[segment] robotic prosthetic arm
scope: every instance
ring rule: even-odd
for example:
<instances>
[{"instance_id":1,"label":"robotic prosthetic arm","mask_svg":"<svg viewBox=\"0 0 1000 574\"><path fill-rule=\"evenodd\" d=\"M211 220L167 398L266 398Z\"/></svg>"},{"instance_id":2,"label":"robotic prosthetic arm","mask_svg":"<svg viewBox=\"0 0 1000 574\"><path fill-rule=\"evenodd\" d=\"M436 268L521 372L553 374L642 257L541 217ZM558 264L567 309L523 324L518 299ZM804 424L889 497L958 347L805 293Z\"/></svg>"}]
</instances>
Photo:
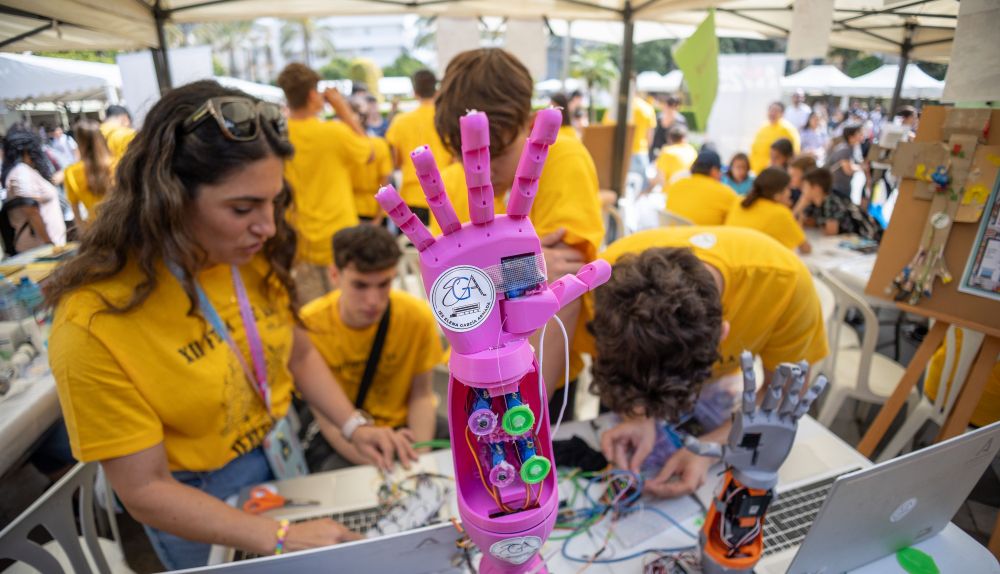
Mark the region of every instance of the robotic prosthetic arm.
<instances>
[{"instance_id":1,"label":"robotic prosthetic arm","mask_svg":"<svg viewBox=\"0 0 1000 574\"><path fill-rule=\"evenodd\" d=\"M726 471L721 489L709 510L700 538L702 549L702 569L705 574L735 574L750 573L763 554L763 522L769 505L775 496L773 490L778 480L778 470L789 454L796 434L798 421L828 384L826 378L819 375L815 384L800 398L809 366L805 361L798 364L784 363L779 366L760 406L756 404L756 384L753 369L753 356L745 350L741 357L744 386L741 411L735 414L727 445L699 442L694 436L686 439L686 447L697 454L722 458Z\"/></svg>"},{"instance_id":2,"label":"robotic prosthetic arm","mask_svg":"<svg viewBox=\"0 0 1000 574\"><path fill-rule=\"evenodd\" d=\"M421 271L433 312L452 347L448 404L459 509L464 529L482 551L481 573L546 572L538 552L554 526L558 501L547 412L547 398L534 352L527 340L565 305L608 280L611 265L600 260L583 267L580 271L547 285L540 241L528 216L549 147L554 142L561 122L559 109L540 110L519 162L505 215L495 216L490 169L488 121L484 113L472 111L460 120L463 162L469 195L470 223L462 225L450 203L429 147L420 147L411 154L419 180L443 235L433 238L391 186L381 189L375 199L420 252Z\"/></svg>"}]
</instances>

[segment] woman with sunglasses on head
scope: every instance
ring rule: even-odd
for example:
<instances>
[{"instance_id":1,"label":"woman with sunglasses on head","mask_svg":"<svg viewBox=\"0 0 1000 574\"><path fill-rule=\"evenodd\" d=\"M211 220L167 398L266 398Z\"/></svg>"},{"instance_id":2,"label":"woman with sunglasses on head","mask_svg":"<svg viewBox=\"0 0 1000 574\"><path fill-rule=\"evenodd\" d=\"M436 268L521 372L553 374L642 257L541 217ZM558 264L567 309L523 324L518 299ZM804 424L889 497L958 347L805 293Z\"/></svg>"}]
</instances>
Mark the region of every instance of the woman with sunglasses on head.
<instances>
[{"instance_id":1,"label":"woman with sunglasses on head","mask_svg":"<svg viewBox=\"0 0 1000 574\"><path fill-rule=\"evenodd\" d=\"M100 461L119 497L133 516L143 523L163 564L170 569L205 565L211 543L267 554L327 545L358 537L328 518L293 524L243 512L221 502L245 487L274 479L270 461L261 444L288 409L294 385L315 409L339 425L354 445L385 469L397 454L405 463L416 458L405 435L370 425L345 396L296 318L294 285L288 272L295 252L295 236L284 217L291 197L282 177L283 160L292 154L279 108L205 80L169 91L150 111L143 127L117 167L115 190L101 205L102 214L88 229L77 257L60 268L50 281L47 294L56 312L49 345L52 365L75 457L84 461Z\"/></svg>"}]
</instances>

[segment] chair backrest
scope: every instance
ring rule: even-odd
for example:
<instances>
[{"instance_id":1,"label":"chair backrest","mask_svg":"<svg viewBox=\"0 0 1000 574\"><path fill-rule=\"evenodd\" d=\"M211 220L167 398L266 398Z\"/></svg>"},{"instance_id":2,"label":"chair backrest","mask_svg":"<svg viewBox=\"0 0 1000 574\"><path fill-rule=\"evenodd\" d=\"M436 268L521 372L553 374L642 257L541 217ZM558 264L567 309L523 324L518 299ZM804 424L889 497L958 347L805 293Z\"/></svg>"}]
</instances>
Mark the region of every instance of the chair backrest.
<instances>
[{"instance_id":1,"label":"chair backrest","mask_svg":"<svg viewBox=\"0 0 1000 574\"><path fill-rule=\"evenodd\" d=\"M404 235L399 235L398 242L402 255L397 266L399 283L400 288L415 296L425 299L427 299L426 291L423 283L419 261L419 252L408 240Z\"/></svg>"},{"instance_id":2,"label":"chair backrest","mask_svg":"<svg viewBox=\"0 0 1000 574\"><path fill-rule=\"evenodd\" d=\"M693 222L681 216L664 209L658 209L657 213L659 220L660 227L683 226L688 226L693 225Z\"/></svg>"},{"instance_id":3,"label":"chair backrest","mask_svg":"<svg viewBox=\"0 0 1000 574\"><path fill-rule=\"evenodd\" d=\"M848 312L852 309L857 309L862 315L864 322L864 331L861 341L859 366L857 375L858 389L869 394L873 394L869 385L869 377L872 358L875 352L878 340L879 324L876 314L865 298L851 289L830 273L824 271L819 275L823 282L830 288L834 295L836 303L836 308L831 319L831 327L828 337L831 350L829 365L836 365L839 344L840 332L842 328L850 328L845 321Z\"/></svg>"},{"instance_id":4,"label":"chair backrest","mask_svg":"<svg viewBox=\"0 0 1000 574\"><path fill-rule=\"evenodd\" d=\"M612 205L606 205L602 207L602 213L605 224L605 229L614 229L613 233L606 233L605 238L606 244L611 244L627 234L622 216L617 208Z\"/></svg>"},{"instance_id":5,"label":"chair backrest","mask_svg":"<svg viewBox=\"0 0 1000 574\"><path fill-rule=\"evenodd\" d=\"M22 562L46 574L65 574L57 559L41 546L28 538L29 534L39 526L44 527L66 554L72 567L72 572L78 574L90 574L94 572L87 554L99 574L110 574L110 570L99 544L94 513L94 482L99 463L79 463L10 524L0 532L0 558ZM77 532L73 509L74 497L78 492L79 518L86 551Z\"/></svg>"},{"instance_id":6,"label":"chair backrest","mask_svg":"<svg viewBox=\"0 0 1000 574\"><path fill-rule=\"evenodd\" d=\"M968 376L975 358L984 339L984 334L966 329L962 329L960 333L957 327L951 326L947 330L945 342L945 362L941 370L940 380L934 402L934 417L939 423L948 417Z\"/></svg>"},{"instance_id":7,"label":"chair backrest","mask_svg":"<svg viewBox=\"0 0 1000 574\"><path fill-rule=\"evenodd\" d=\"M20 197L14 197L5 201L0 209L0 239L2 239L5 253L9 256L13 256L17 253L16 244L20 236L24 233L32 233L30 221L27 217L16 230L11 220L11 215L17 211L27 208L39 209L40 205L38 201L32 198Z\"/></svg>"}]
</instances>

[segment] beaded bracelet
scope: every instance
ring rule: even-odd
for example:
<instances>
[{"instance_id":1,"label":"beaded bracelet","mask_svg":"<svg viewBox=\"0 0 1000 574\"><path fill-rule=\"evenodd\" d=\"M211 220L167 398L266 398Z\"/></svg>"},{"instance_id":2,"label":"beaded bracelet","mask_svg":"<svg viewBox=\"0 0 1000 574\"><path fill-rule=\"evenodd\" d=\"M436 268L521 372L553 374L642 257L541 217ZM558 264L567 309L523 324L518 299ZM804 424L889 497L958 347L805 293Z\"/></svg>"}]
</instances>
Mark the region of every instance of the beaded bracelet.
<instances>
[{"instance_id":1,"label":"beaded bracelet","mask_svg":"<svg viewBox=\"0 0 1000 574\"><path fill-rule=\"evenodd\" d=\"M284 546L290 523L288 519L284 519L279 522L279 526L276 534L277 540L274 555L281 555L284 551Z\"/></svg>"}]
</instances>

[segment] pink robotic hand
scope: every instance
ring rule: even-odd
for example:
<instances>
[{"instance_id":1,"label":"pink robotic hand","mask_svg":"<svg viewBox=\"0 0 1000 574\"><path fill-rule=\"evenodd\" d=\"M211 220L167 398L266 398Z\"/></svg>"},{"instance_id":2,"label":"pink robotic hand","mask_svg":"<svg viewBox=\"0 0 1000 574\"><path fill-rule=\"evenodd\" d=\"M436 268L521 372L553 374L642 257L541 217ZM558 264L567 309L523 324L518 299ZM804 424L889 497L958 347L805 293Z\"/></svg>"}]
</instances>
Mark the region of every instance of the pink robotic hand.
<instances>
[{"instance_id":1,"label":"pink robotic hand","mask_svg":"<svg viewBox=\"0 0 1000 574\"><path fill-rule=\"evenodd\" d=\"M430 150L424 146L410 154L431 210L443 231L441 236L434 238L390 186L375 195L383 209L419 250L422 274L432 311L452 346L448 406L459 510L466 531L483 552L482 573L546 572L537 553L555 525L558 491L552 464L551 431L546 423L547 399L537 361L528 339L565 305L608 280L611 270L607 262L599 260L548 285L540 241L528 216L550 144L554 144L562 118L559 109L540 110L522 153L505 215L494 215L494 191L490 176L488 119L482 112L471 112L460 120L463 160L469 196L470 223L462 226L449 200Z\"/></svg>"},{"instance_id":2,"label":"pink robotic hand","mask_svg":"<svg viewBox=\"0 0 1000 574\"><path fill-rule=\"evenodd\" d=\"M463 161L469 194L470 223L462 226L449 200L431 152L426 146L414 150L411 156L429 205L443 232L438 238L432 237L391 186L381 189L376 197L380 205L419 250L423 278L434 313L455 351L462 355L472 355L503 346L512 341L525 338L545 324L558 310L587 291L605 282L610 275L610 267L605 261L596 261L583 267L576 275L567 275L551 284L546 284L544 262L538 236L528 216L549 147L555 141L561 121L559 109L547 109L539 112L521 157L508 203L507 215L495 216L493 208L494 196L490 175L489 136L487 118L483 112L471 112L461 119ZM502 372L501 380L510 380L524 373ZM492 351L489 355L495 364L496 354ZM463 379L468 385L477 382Z\"/></svg>"}]
</instances>

